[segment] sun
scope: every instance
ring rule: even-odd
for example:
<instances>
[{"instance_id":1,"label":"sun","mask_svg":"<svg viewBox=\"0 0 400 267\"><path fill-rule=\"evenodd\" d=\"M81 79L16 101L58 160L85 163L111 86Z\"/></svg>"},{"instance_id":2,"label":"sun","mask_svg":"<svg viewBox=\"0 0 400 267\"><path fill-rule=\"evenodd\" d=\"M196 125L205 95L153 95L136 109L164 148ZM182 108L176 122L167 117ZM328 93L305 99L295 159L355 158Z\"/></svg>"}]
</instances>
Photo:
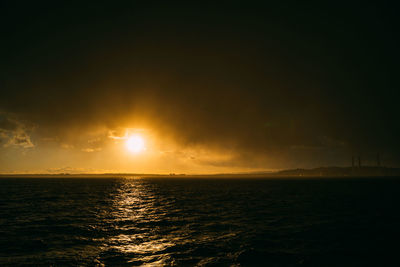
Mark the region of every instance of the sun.
<instances>
[{"instance_id":1,"label":"sun","mask_svg":"<svg viewBox=\"0 0 400 267\"><path fill-rule=\"evenodd\" d=\"M126 147L128 150L129 151L136 154L143 152L146 148L145 146L145 142L142 136L138 135L132 135L134 136L130 136L126 141Z\"/></svg>"}]
</instances>

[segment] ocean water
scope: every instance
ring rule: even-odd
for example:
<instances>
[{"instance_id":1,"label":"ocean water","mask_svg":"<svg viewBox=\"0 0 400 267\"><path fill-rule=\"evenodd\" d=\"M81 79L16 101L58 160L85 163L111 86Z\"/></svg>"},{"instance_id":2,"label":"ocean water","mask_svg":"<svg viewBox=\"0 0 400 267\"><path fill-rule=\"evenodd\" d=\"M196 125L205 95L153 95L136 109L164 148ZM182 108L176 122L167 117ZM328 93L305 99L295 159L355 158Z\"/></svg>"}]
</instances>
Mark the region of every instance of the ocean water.
<instances>
[{"instance_id":1,"label":"ocean water","mask_svg":"<svg viewBox=\"0 0 400 267\"><path fill-rule=\"evenodd\" d=\"M188 177L182 178L0 178L0 266L135 266L139 265L158 266L400 266L400 178L373 178L265 179L198 179Z\"/></svg>"}]
</instances>

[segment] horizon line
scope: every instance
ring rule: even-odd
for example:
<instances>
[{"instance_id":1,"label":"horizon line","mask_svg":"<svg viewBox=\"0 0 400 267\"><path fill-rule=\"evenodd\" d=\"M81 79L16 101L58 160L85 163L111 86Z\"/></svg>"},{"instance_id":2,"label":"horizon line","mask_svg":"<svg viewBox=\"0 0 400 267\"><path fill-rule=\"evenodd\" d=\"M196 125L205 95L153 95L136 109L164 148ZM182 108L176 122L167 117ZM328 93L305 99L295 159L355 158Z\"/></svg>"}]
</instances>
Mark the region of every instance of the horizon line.
<instances>
[{"instance_id":1,"label":"horizon line","mask_svg":"<svg viewBox=\"0 0 400 267\"><path fill-rule=\"evenodd\" d=\"M10 173L4 172L5 173L0 172L0 176L82 176L89 175L87 176L100 175L111 175L144 176L204 176L212 176L235 175L273 175L278 174L283 172L294 171L309 171L321 169L357 169L369 169L373 168L386 169L400 169L399 167L377 166L362 166L361 168L357 166L356 167L348 166L343 167L339 166L320 166L322 167L306 168L277 169L273 170L254 171L238 172L231 172L209 173L180 173L176 172L164 173L145 173L123 172L103 172L71 173L67 172L49 173L40 173L14 172Z\"/></svg>"}]
</instances>

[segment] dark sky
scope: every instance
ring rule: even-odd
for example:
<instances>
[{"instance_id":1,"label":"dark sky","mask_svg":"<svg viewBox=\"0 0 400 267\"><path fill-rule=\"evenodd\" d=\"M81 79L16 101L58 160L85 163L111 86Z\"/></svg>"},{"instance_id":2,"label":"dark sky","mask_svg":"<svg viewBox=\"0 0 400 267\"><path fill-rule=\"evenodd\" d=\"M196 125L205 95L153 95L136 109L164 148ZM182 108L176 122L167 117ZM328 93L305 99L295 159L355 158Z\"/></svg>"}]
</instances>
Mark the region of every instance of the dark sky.
<instances>
[{"instance_id":1,"label":"dark sky","mask_svg":"<svg viewBox=\"0 0 400 267\"><path fill-rule=\"evenodd\" d=\"M346 2L310 3L283 1L262 4L248 1L223 1L218 4L193 1L176 4L165 0L161 4L150 1L99 1L89 4L54 1L45 3L34 1L2 1L0 8L1 41L0 104L0 137L4 147L0 152L5 155L12 145L22 144L26 149L37 149L41 140L55 138L60 142L76 142L72 136L82 135L97 126L111 129L148 122L154 127L172 137L183 146L200 146L237 151L235 159L224 163L210 161L205 164L239 165L260 168L310 167L324 165L348 165L353 154L372 161L378 151L385 165L400 166L399 140L400 130L398 116L399 82L398 77L399 47L397 6L382 1L353 3Z\"/></svg>"}]
</instances>

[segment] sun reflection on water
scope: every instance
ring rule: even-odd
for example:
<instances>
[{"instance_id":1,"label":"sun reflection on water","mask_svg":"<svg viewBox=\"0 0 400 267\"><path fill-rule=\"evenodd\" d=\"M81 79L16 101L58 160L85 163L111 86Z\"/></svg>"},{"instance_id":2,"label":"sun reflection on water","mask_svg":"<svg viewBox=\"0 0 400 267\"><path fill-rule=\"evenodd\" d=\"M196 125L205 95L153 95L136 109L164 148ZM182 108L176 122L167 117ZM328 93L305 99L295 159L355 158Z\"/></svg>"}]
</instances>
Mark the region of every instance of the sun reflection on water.
<instances>
[{"instance_id":1,"label":"sun reflection on water","mask_svg":"<svg viewBox=\"0 0 400 267\"><path fill-rule=\"evenodd\" d=\"M116 193L113 200L113 212L112 212L115 235L108 239L108 250L112 250L122 254L131 256L130 262L145 262L149 265L161 265L170 259L168 253L164 253L168 248L174 246L174 242L156 233L157 223L161 220L161 216L164 214L156 204L157 196L151 191L151 185L145 182L141 179L124 179Z\"/></svg>"}]
</instances>

